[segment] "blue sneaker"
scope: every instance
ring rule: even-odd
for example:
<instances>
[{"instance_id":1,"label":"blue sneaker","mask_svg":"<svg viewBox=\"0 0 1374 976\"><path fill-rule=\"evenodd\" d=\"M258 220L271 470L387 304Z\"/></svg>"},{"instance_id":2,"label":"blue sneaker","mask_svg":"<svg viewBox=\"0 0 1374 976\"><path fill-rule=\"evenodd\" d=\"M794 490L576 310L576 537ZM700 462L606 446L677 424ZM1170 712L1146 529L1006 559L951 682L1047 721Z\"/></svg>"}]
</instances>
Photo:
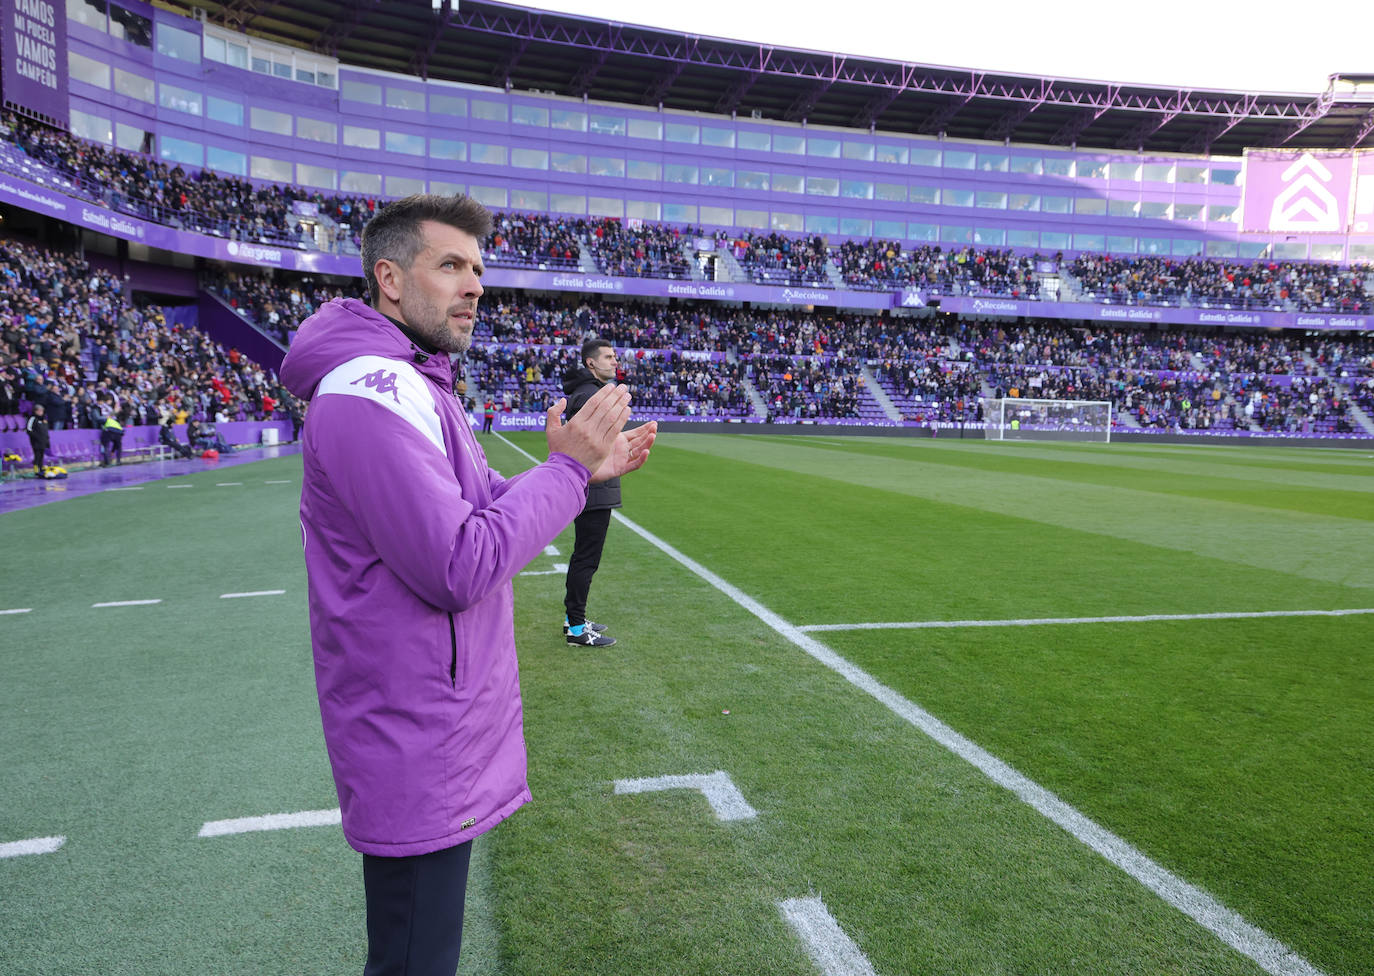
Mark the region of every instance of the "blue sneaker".
<instances>
[{"instance_id":1,"label":"blue sneaker","mask_svg":"<svg viewBox=\"0 0 1374 976\"><path fill-rule=\"evenodd\" d=\"M587 620L583 623L584 628L588 629L598 634L604 633L607 629L606 625ZM570 636L570 624L566 615L563 624L563 633L565 637Z\"/></svg>"}]
</instances>

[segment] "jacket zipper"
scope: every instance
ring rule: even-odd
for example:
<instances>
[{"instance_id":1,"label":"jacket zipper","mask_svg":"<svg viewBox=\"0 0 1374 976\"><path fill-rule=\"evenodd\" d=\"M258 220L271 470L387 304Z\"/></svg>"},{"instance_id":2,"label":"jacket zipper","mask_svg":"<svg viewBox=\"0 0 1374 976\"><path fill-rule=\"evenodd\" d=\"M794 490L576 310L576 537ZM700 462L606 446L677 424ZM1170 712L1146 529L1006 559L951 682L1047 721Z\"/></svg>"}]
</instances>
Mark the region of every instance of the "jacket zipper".
<instances>
[{"instance_id":1,"label":"jacket zipper","mask_svg":"<svg viewBox=\"0 0 1374 976\"><path fill-rule=\"evenodd\" d=\"M456 690L456 676L457 654L456 631L452 612L448 613L450 632L451 646L450 678L452 687Z\"/></svg>"}]
</instances>

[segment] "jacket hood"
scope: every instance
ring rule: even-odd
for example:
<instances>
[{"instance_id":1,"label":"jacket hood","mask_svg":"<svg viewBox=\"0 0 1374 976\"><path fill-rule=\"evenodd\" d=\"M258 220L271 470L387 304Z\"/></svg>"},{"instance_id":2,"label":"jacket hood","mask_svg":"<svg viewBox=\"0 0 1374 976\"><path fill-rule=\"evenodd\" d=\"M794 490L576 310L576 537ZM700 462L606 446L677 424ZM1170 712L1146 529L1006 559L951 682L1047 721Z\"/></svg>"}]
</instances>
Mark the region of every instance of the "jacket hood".
<instances>
[{"instance_id":1,"label":"jacket hood","mask_svg":"<svg viewBox=\"0 0 1374 976\"><path fill-rule=\"evenodd\" d=\"M447 353L427 354L415 345L385 316L361 300L346 298L330 300L301 324L280 369L281 382L294 395L304 400L310 399L323 378L336 367L359 356L372 355L414 363L417 370L439 383L446 389L451 387L453 372Z\"/></svg>"},{"instance_id":2,"label":"jacket hood","mask_svg":"<svg viewBox=\"0 0 1374 976\"><path fill-rule=\"evenodd\" d=\"M571 395L580 387L588 383L593 383L599 386L604 385L584 365L566 371L563 378L563 390L565 394Z\"/></svg>"}]
</instances>

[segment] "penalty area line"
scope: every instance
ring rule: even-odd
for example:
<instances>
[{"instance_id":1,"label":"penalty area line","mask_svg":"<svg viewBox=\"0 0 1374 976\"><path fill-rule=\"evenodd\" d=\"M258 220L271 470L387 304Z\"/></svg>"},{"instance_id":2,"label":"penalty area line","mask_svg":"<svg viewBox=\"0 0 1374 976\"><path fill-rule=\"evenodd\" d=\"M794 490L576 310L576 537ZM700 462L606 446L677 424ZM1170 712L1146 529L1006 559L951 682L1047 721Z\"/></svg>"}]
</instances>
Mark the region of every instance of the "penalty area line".
<instances>
[{"instance_id":1,"label":"penalty area line","mask_svg":"<svg viewBox=\"0 0 1374 976\"><path fill-rule=\"evenodd\" d=\"M201 838L255 832L318 826L341 825L341 812L339 808L325 810L307 811L239 818L207 822L202 825L197 836Z\"/></svg>"},{"instance_id":2,"label":"penalty area line","mask_svg":"<svg viewBox=\"0 0 1374 976\"><path fill-rule=\"evenodd\" d=\"M1374 607L1349 609L1196 613L1188 614L1160 614L1120 616L1046 618L1020 618L996 620L957 620L798 625L795 630L805 633L860 630L1007 627L1173 621L1218 620L1293 617L1333 617L1374 614Z\"/></svg>"},{"instance_id":3,"label":"penalty area line","mask_svg":"<svg viewBox=\"0 0 1374 976\"><path fill-rule=\"evenodd\" d=\"M54 852L65 844L66 836L54 836L32 838L12 842L0 843L0 859L42 854Z\"/></svg>"}]
</instances>

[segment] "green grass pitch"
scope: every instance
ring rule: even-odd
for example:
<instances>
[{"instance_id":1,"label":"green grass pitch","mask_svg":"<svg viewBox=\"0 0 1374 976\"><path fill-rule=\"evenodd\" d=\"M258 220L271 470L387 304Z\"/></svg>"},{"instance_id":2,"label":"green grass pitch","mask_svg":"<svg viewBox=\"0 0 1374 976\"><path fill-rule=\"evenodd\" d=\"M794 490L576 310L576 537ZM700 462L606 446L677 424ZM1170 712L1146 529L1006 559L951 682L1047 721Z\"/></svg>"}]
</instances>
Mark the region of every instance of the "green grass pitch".
<instances>
[{"instance_id":1,"label":"green grass pitch","mask_svg":"<svg viewBox=\"0 0 1374 976\"><path fill-rule=\"evenodd\" d=\"M534 802L477 844L463 974L789 974L819 972L777 909L781 899L817 896L879 974L1262 974L1265 970L622 524L614 522L589 608L621 641L608 651L568 647L561 638L561 575L517 578L517 626ZM362 972L361 863L334 826L198 838L204 821L337 807L314 700L298 521L299 458L235 468L233 487L212 472L0 516L7 559L0 578L0 615L0 844L61 834L57 852L0 859L0 974L325 974ZM625 482L625 516L794 626L1364 609L1374 607L1374 457L1361 451L690 434L662 436L649 466ZM1374 972L1374 614L973 627L809 630L809 635L1332 976ZM616 795L615 780L725 770L759 817L719 823L696 791ZM510 474L544 451L540 435L482 440L494 465ZM224 600L220 594L281 589L285 594ZM96 609L94 603L143 599L159 604ZM541 556L528 569L547 570L567 556Z\"/></svg>"}]
</instances>

